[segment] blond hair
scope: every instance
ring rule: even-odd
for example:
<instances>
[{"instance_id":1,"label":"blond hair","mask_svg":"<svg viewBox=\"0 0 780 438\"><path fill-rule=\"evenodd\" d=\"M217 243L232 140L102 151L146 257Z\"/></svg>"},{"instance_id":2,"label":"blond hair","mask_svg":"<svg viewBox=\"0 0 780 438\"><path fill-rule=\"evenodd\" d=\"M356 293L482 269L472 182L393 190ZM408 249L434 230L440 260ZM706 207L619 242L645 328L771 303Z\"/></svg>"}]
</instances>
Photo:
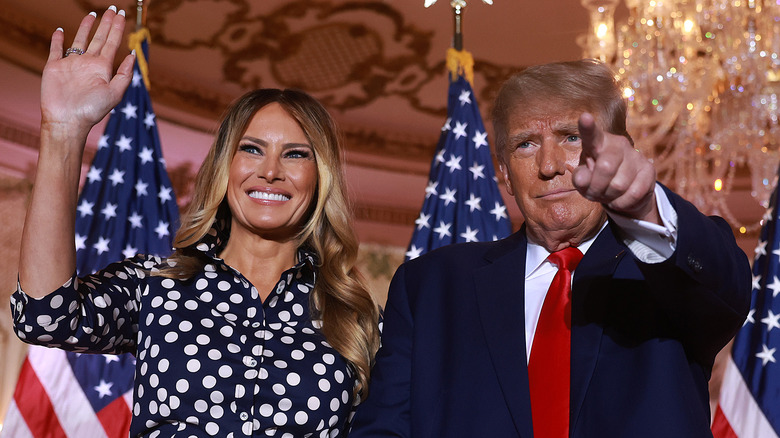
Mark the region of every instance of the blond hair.
<instances>
[{"instance_id":1,"label":"blond hair","mask_svg":"<svg viewBox=\"0 0 780 438\"><path fill-rule=\"evenodd\" d=\"M592 59L583 59L577 61L559 62L529 67L513 75L503 83L497 95L492 112L492 120L496 141L496 154L501 160L508 141L509 117L513 110L521 106L533 105L539 101L559 100L572 108L579 108L592 113L608 132L626 137L634 144L626 128L627 105L622 93L622 89L613 71L605 63Z\"/></svg>"},{"instance_id":2,"label":"blond hair","mask_svg":"<svg viewBox=\"0 0 780 438\"><path fill-rule=\"evenodd\" d=\"M197 175L192 202L182 216L181 226L175 237L175 253L169 258L176 263L159 274L167 277L184 279L192 277L203 268L205 261L200 254L192 249L209 231L218 219L230 223L231 213L226 200L229 169L241 138L254 114L266 105L276 102L297 121L313 148L317 165L318 179L316 200L309 217L299 234L300 245L314 251L319 261L317 280L311 296L312 318L322 320L321 330L329 344L350 363L358 378L354 393L366 397L372 363L379 344L378 319L378 307L365 286L356 267L358 242L354 232L343 171L340 141L335 123L322 105L314 98L299 90L260 89L245 94L229 107L218 130L216 138Z\"/></svg>"}]
</instances>

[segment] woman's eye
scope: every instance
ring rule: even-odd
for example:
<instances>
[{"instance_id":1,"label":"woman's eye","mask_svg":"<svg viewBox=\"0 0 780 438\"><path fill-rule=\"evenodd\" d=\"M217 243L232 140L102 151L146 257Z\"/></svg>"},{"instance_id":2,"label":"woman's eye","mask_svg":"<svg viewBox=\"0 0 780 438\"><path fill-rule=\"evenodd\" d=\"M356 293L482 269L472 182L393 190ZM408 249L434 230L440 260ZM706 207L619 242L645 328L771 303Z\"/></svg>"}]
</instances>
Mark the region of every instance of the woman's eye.
<instances>
[{"instance_id":1,"label":"woman's eye","mask_svg":"<svg viewBox=\"0 0 780 438\"><path fill-rule=\"evenodd\" d=\"M245 152L253 154L260 154L261 152L259 148L257 146L249 144L239 145L239 150Z\"/></svg>"},{"instance_id":2,"label":"woman's eye","mask_svg":"<svg viewBox=\"0 0 780 438\"><path fill-rule=\"evenodd\" d=\"M290 150L284 155L288 158L308 158L311 156L311 152L309 150L305 150L293 149L294 150Z\"/></svg>"}]
</instances>

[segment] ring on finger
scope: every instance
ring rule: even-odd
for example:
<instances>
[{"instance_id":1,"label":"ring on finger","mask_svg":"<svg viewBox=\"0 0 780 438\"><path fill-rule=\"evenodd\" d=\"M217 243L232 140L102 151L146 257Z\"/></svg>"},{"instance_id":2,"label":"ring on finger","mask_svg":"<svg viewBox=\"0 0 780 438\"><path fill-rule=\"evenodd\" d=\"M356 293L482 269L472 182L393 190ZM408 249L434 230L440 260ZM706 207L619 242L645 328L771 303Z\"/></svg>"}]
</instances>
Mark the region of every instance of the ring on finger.
<instances>
[{"instance_id":1,"label":"ring on finger","mask_svg":"<svg viewBox=\"0 0 780 438\"><path fill-rule=\"evenodd\" d=\"M86 52L82 49L77 48L73 47L69 47L65 52L64 57L66 57L72 54L82 55Z\"/></svg>"}]
</instances>

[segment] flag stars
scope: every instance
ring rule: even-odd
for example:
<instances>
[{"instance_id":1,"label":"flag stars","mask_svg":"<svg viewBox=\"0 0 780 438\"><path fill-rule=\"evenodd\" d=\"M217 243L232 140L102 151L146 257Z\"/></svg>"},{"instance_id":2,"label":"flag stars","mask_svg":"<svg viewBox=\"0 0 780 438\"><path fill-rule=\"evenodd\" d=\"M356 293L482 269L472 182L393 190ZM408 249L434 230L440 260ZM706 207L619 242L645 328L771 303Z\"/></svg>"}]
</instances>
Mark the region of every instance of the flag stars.
<instances>
[{"instance_id":1,"label":"flag stars","mask_svg":"<svg viewBox=\"0 0 780 438\"><path fill-rule=\"evenodd\" d=\"M475 149L479 150L481 146L486 146L488 145L487 138L487 132L481 132L477 130L472 138L472 140L474 143Z\"/></svg>"},{"instance_id":2,"label":"flag stars","mask_svg":"<svg viewBox=\"0 0 780 438\"><path fill-rule=\"evenodd\" d=\"M143 147L141 152L138 155L142 162L142 164L145 164L153 161L153 150L147 147Z\"/></svg>"},{"instance_id":3,"label":"flag stars","mask_svg":"<svg viewBox=\"0 0 780 438\"><path fill-rule=\"evenodd\" d=\"M87 180L88 178L89 183L93 183L97 181L101 181L102 179L101 172L103 171L100 169L98 169L93 166L91 166L89 171L87 175Z\"/></svg>"},{"instance_id":4,"label":"flag stars","mask_svg":"<svg viewBox=\"0 0 780 438\"><path fill-rule=\"evenodd\" d=\"M457 156L457 158L454 154L450 154L450 158L445 164L445 166L449 168L450 173L452 173L456 170L461 170L462 168L460 164L460 162L462 158L462 156Z\"/></svg>"},{"instance_id":5,"label":"flag stars","mask_svg":"<svg viewBox=\"0 0 780 438\"><path fill-rule=\"evenodd\" d=\"M420 256L422 252L423 248L418 248L413 244L412 244L409 250L405 253L406 257L410 260L414 259Z\"/></svg>"},{"instance_id":6,"label":"flag stars","mask_svg":"<svg viewBox=\"0 0 780 438\"><path fill-rule=\"evenodd\" d=\"M109 250L109 246L110 240L103 237L99 237L98 242L93 245L93 248L97 250L98 254L101 255Z\"/></svg>"},{"instance_id":7,"label":"flag stars","mask_svg":"<svg viewBox=\"0 0 780 438\"><path fill-rule=\"evenodd\" d=\"M458 98L459 102L460 102L461 106L463 106L468 103L469 104L473 103L472 102L470 97L471 93L471 92L467 90L462 90Z\"/></svg>"},{"instance_id":8,"label":"flag stars","mask_svg":"<svg viewBox=\"0 0 780 438\"><path fill-rule=\"evenodd\" d=\"M132 118L137 118L137 111L138 107L129 102L120 110L125 116L126 120L128 120Z\"/></svg>"},{"instance_id":9,"label":"flag stars","mask_svg":"<svg viewBox=\"0 0 780 438\"><path fill-rule=\"evenodd\" d=\"M421 230L423 228L430 228L429 219L430 221L431 215L429 214L427 215L423 212L421 212L419 217L415 220L415 223L417 227L417 230Z\"/></svg>"},{"instance_id":10,"label":"flag stars","mask_svg":"<svg viewBox=\"0 0 780 438\"><path fill-rule=\"evenodd\" d=\"M763 256L767 255L766 254L766 249L767 241L759 241L758 246L754 249L754 253L756 254L756 257Z\"/></svg>"},{"instance_id":11,"label":"flag stars","mask_svg":"<svg viewBox=\"0 0 780 438\"><path fill-rule=\"evenodd\" d=\"M114 169L112 173L109 177L109 179L112 183L113 188L119 184L125 183L124 182L124 176L125 172L118 169Z\"/></svg>"},{"instance_id":12,"label":"flag stars","mask_svg":"<svg viewBox=\"0 0 780 438\"><path fill-rule=\"evenodd\" d=\"M91 215L93 214L93 210L94 204L89 202L85 199L83 199L81 203L77 208L77 210L80 214L82 218L86 216Z\"/></svg>"},{"instance_id":13,"label":"flag stars","mask_svg":"<svg viewBox=\"0 0 780 438\"><path fill-rule=\"evenodd\" d=\"M776 328L780 329L780 314L774 314L772 310L768 309L768 315L760 321L767 326L767 333L771 332L772 328Z\"/></svg>"},{"instance_id":14,"label":"flag stars","mask_svg":"<svg viewBox=\"0 0 780 438\"><path fill-rule=\"evenodd\" d=\"M107 220L109 219L117 216L116 212L118 205L119 204L115 204L107 203L105 207L101 210L101 212Z\"/></svg>"},{"instance_id":15,"label":"flag stars","mask_svg":"<svg viewBox=\"0 0 780 438\"><path fill-rule=\"evenodd\" d=\"M109 139L109 135L105 134L101 136L98 142L98 149L101 149L109 146L108 139Z\"/></svg>"},{"instance_id":16,"label":"flag stars","mask_svg":"<svg viewBox=\"0 0 780 438\"><path fill-rule=\"evenodd\" d=\"M117 140L115 144L120 150L120 152L123 152L132 148L131 144L132 140L132 138L130 138L124 135L121 135L119 140Z\"/></svg>"},{"instance_id":17,"label":"flag stars","mask_svg":"<svg viewBox=\"0 0 780 438\"><path fill-rule=\"evenodd\" d=\"M496 221L500 221L503 217L503 219L508 219L508 217L506 213L506 206L502 205L497 201L496 200L494 209L490 210L490 214L494 215L496 217Z\"/></svg>"},{"instance_id":18,"label":"flag stars","mask_svg":"<svg viewBox=\"0 0 780 438\"><path fill-rule=\"evenodd\" d=\"M441 129L442 132L451 130L451 117L448 117L445 123Z\"/></svg>"},{"instance_id":19,"label":"flag stars","mask_svg":"<svg viewBox=\"0 0 780 438\"><path fill-rule=\"evenodd\" d=\"M168 231L169 224L163 221L159 221L158 225L154 230L157 234L160 239L170 234L169 229Z\"/></svg>"},{"instance_id":20,"label":"flag stars","mask_svg":"<svg viewBox=\"0 0 780 438\"><path fill-rule=\"evenodd\" d=\"M142 79L142 75L138 69L134 70L132 79L131 83L132 87L139 87L141 84Z\"/></svg>"},{"instance_id":21,"label":"flag stars","mask_svg":"<svg viewBox=\"0 0 780 438\"><path fill-rule=\"evenodd\" d=\"M149 195L148 194L147 190L148 184L143 182L144 181L139 180L135 185L136 194L140 197L141 196Z\"/></svg>"},{"instance_id":22,"label":"flag stars","mask_svg":"<svg viewBox=\"0 0 780 438\"><path fill-rule=\"evenodd\" d=\"M440 195L440 200L441 198L444 202L445 207L449 205L451 203L456 203L455 194L456 196L457 190L455 189L446 188L444 194Z\"/></svg>"},{"instance_id":23,"label":"flag stars","mask_svg":"<svg viewBox=\"0 0 780 438\"><path fill-rule=\"evenodd\" d=\"M750 310L744 322L743 323L743 328L746 324L751 323L755 323L754 315L756 311L755 309L750 309Z\"/></svg>"},{"instance_id":24,"label":"flag stars","mask_svg":"<svg viewBox=\"0 0 780 438\"><path fill-rule=\"evenodd\" d=\"M444 238L445 236L449 237L452 235L450 230L451 224L452 223L445 223L444 221L440 221L440 225L432 230L436 233L439 234L439 238L440 240Z\"/></svg>"},{"instance_id":25,"label":"flag stars","mask_svg":"<svg viewBox=\"0 0 780 438\"><path fill-rule=\"evenodd\" d=\"M457 140L461 137L467 137L466 129L468 125L467 123L456 122L456 126L455 127L452 131L455 135L455 140Z\"/></svg>"},{"instance_id":26,"label":"flag stars","mask_svg":"<svg viewBox=\"0 0 780 438\"><path fill-rule=\"evenodd\" d=\"M444 156L445 152L445 150L443 149L439 151L436 156L435 159L437 163L441 163L445 162Z\"/></svg>"},{"instance_id":27,"label":"flag stars","mask_svg":"<svg viewBox=\"0 0 780 438\"><path fill-rule=\"evenodd\" d=\"M752 289L755 290L760 290L761 286L760 287L760 283L762 276L760 275L753 275L752 278Z\"/></svg>"},{"instance_id":28,"label":"flag stars","mask_svg":"<svg viewBox=\"0 0 780 438\"><path fill-rule=\"evenodd\" d=\"M105 380L101 379L99 385L94 387L95 391L97 391L101 399L106 396L111 396L112 394L111 388L113 384L113 383L106 382Z\"/></svg>"},{"instance_id":29,"label":"flag stars","mask_svg":"<svg viewBox=\"0 0 780 438\"><path fill-rule=\"evenodd\" d=\"M79 250L86 249L86 236L83 236L77 233L75 235L75 246L77 251Z\"/></svg>"},{"instance_id":30,"label":"flag stars","mask_svg":"<svg viewBox=\"0 0 780 438\"><path fill-rule=\"evenodd\" d=\"M481 198L476 196L472 193L471 192L470 197L466 202L465 200L465 204L469 206L469 210L471 214L472 213L476 210L480 210L481 212Z\"/></svg>"},{"instance_id":31,"label":"flag stars","mask_svg":"<svg viewBox=\"0 0 780 438\"><path fill-rule=\"evenodd\" d=\"M143 217L136 212L134 211L131 216L128 217L128 221L130 222L132 228L142 228L142 221Z\"/></svg>"},{"instance_id":32,"label":"flag stars","mask_svg":"<svg viewBox=\"0 0 780 438\"><path fill-rule=\"evenodd\" d=\"M144 122L143 122L147 129L151 129L155 124L155 114L148 111L145 115Z\"/></svg>"},{"instance_id":33,"label":"flag stars","mask_svg":"<svg viewBox=\"0 0 780 438\"><path fill-rule=\"evenodd\" d=\"M762 351L756 354L755 357L762 359L762 366L766 366L768 362L776 362L774 355L776 348L769 349L767 345L763 343L762 347Z\"/></svg>"},{"instance_id":34,"label":"flag stars","mask_svg":"<svg viewBox=\"0 0 780 438\"><path fill-rule=\"evenodd\" d=\"M461 237L465 239L465 242L478 242L477 235L477 234L479 230L477 229L472 230L470 226L467 226L465 232L460 234Z\"/></svg>"},{"instance_id":35,"label":"flag stars","mask_svg":"<svg viewBox=\"0 0 780 438\"><path fill-rule=\"evenodd\" d=\"M158 194L160 201L164 203L164 202L171 201L172 199L171 193L172 189L168 187L166 187L162 186Z\"/></svg>"},{"instance_id":36,"label":"flag stars","mask_svg":"<svg viewBox=\"0 0 780 438\"><path fill-rule=\"evenodd\" d=\"M425 190L426 198L426 199L432 195L437 196L438 196L437 185L438 187L438 181L429 181L429 182Z\"/></svg>"},{"instance_id":37,"label":"flag stars","mask_svg":"<svg viewBox=\"0 0 780 438\"><path fill-rule=\"evenodd\" d=\"M772 283L767 285L767 288L772 290L773 294L772 293L773 298L777 296L780 291L780 279L776 276L773 277L773 281Z\"/></svg>"},{"instance_id":38,"label":"flag stars","mask_svg":"<svg viewBox=\"0 0 780 438\"><path fill-rule=\"evenodd\" d=\"M474 162L473 166L469 167L469 171L472 173L474 182L480 178L485 178L484 172L485 165L480 165L479 166L477 162Z\"/></svg>"},{"instance_id":39,"label":"flag stars","mask_svg":"<svg viewBox=\"0 0 780 438\"><path fill-rule=\"evenodd\" d=\"M128 243L125 248L126 249L123 249L122 253L125 258L129 258L134 256L138 252L137 248L133 247ZM107 363L109 362L107 356Z\"/></svg>"}]
</instances>

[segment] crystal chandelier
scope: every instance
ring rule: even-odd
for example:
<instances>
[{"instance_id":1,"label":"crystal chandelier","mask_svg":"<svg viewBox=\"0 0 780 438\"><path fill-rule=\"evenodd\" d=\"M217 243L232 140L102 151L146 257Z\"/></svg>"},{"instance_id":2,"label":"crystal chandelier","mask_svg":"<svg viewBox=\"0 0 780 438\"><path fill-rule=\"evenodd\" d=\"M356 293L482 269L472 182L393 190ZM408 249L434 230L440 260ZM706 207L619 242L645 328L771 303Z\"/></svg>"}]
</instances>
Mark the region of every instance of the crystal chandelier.
<instances>
[{"instance_id":1,"label":"crystal chandelier","mask_svg":"<svg viewBox=\"0 0 780 438\"><path fill-rule=\"evenodd\" d=\"M721 215L743 233L757 229L761 223L741 223L727 205L726 198L733 187L746 186L757 202L765 207L776 183L780 152L780 14L780 0L624 0L629 13L628 20L616 29L613 16L618 0L580 0L590 12L591 30L581 41L586 57L597 58L612 64L626 86L625 95L629 102L628 126L638 148L653 160L661 182L670 185L704 212Z\"/></svg>"}]
</instances>

